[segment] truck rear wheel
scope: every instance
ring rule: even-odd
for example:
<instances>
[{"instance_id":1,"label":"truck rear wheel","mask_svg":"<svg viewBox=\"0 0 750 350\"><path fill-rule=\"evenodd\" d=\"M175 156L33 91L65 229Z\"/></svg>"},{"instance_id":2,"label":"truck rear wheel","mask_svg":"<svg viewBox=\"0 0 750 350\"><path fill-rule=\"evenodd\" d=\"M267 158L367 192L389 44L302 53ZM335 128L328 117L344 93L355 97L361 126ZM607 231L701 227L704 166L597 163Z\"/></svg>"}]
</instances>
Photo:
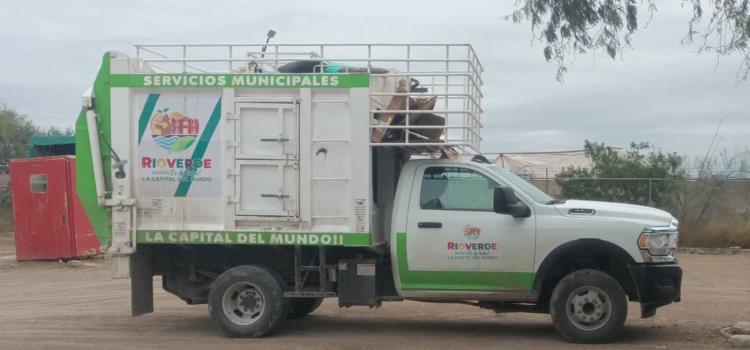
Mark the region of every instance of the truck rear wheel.
<instances>
[{"instance_id":1,"label":"truck rear wheel","mask_svg":"<svg viewBox=\"0 0 750 350\"><path fill-rule=\"evenodd\" d=\"M290 309L287 315L287 318L292 319L297 319L305 317L312 312L318 308L321 304L323 300L322 298L292 298L289 303Z\"/></svg>"},{"instance_id":2,"label":"truck rear wheel","mask_svg":"<svg viewBox=\"0 0 750 350\"><path fill-rule=\"evenodd\" d=\"M584 269L568 273L557 285L553 291L550 302L550 313L554 326L561 336L567 340L578 343L601 343L610 341L622 330L627 314L627 297L618 282L606 273L596 270Z\"/></svg>"},{"instance_id":3,"label":"truck rear wheel","mask_svg":"<svg viewBox=\"0 0 750 350\"><path fill-rule=\"evenodd\" d=\"M264 268L256 266L239 266L230 269L221 274L214 282L209 290L208 307L213 320L228 337L260 337L270 332L285 318L285 304L282 285L272 272Z\"/></svg>"}]
</instances>

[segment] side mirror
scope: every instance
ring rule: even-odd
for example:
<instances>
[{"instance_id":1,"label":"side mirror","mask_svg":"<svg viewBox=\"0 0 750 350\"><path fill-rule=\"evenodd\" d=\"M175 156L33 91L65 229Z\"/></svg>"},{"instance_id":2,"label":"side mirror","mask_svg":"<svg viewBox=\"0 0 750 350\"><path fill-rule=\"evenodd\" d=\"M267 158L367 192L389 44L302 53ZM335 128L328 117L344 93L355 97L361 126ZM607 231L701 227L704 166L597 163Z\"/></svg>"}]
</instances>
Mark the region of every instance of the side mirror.
<instances>
[{"instance_id":1,"label":"side mirror","mask_svg":"<svg viewBox=\"0 0 750 350\"><path fill-rule=\"evenodd\" d=\"M509 214L514 217L529 217L531 214L530 208L521 202L519 202L513 190L509 187L497 187L494 189L493 208L496 213L505 214Z\"/></svg>"}]
</instances>

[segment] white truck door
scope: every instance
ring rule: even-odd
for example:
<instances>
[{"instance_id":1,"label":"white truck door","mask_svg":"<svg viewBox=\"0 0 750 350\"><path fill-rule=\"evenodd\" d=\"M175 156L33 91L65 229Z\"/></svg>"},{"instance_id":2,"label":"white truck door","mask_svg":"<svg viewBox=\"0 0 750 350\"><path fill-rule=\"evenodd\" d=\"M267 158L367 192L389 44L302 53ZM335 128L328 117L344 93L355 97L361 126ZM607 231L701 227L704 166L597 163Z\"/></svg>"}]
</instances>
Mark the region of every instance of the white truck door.
<instances>
[{"instance_id":1,"label":"white truck door","mask_svg":"<svg viewBox=\"0 0 750 350\"><path fill-rule=\"evenodd\" d=\"M286 162L262 160L242 160L236 162L239 169L237 192L235 196L239 199L235 208L236 215L270 216L281 216L296 217L298 212L298 169L295 162Z\"/></svg>"},{"instance_id":2,"label":"white truck door","mask_svg":"<svg viewBox=\"0 0 750 350\"><path fill-rule=\"evenodd\" d=\"M297 159L298 151L298 122L299 118L298 107L297 103L238 103L236 107L236 114L238 118L238 127L236 128L238 144L236 159Z\"/></svg>"},{"instance_id":3,"label":"white truck door","mask_svg":"<svg viewBox=\"0 0 750 350\"><path fill-rule=\"evenodd\" d=\"M236 103L237 126L235 130L235 140L236 144L235 161L236 182L235 189L235 215L295 217L299 215L299 131L299 104L291 103Z\"/></svg>"},{"instance_id":4,"label":"white truck door","mask_svg":"<svg viewBox=\"0 0 750 350\"><path fill-rule=\"evenodd\" d=\"M494 213L493 208L493 192L495 187L505 185L496 177L480 168L462 164L452 165L425 164L418 167L412 192L407 220L407 230L398 241L399 276L402 290L483 291L520 291L529 290L533 281L533 268L535 233L535 216L524 218L515 218L509 215Z\"/></svg>"}]
</instances>

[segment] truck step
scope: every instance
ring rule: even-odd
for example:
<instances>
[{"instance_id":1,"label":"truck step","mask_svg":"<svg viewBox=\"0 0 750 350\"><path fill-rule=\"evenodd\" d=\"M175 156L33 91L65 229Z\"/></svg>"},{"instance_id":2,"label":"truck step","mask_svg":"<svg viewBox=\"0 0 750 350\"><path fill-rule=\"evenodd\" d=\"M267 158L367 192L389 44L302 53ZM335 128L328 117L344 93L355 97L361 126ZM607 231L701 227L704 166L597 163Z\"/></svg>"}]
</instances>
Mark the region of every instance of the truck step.
<instances>
[{"instance_id":1,"label":"truck step","mask_svg":"<svg viewBox=\"0 0 750 350\"><path fill-rule=\"evenodd\" d=\"M299 266L300 271L310 271L317 272L321 270L320 266Z\"/></svg>"},{"instance_id":2,"label":"truck step","mask_svg":"<svg viewBox=\"0 0 750 350\"><path fill-rule=\"evenodd\" d=\"M335 297L338 295L334 292L309 291L303 291L293 292L285 292L284 295L285 298L326 298Z\"/></svg>"}]
</instances>

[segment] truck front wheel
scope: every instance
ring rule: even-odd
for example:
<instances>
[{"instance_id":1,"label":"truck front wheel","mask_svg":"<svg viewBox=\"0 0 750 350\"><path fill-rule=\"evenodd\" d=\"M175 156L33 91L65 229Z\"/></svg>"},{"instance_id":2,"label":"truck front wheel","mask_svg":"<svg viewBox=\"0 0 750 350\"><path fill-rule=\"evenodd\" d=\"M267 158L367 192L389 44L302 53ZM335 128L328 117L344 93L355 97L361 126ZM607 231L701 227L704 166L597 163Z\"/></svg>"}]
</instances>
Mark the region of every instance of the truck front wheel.
<instances>
[{"instance_id":1,"label":"truck front wheel","mask_svg":"<svg viewBox=\"0 0 750 350\"><path fill-rule=\"evenodd\" d=\"M550 301L550 313L554 326L561 336L567 340L578 343L601 343L610 341L622 330L627 314L627 297L618 282L609 275L601 271L589 269L585 269L568 273L557 285L554 289Z\"/></svg>"},{"instance_id":2,"label":"truck front wheel","mask_svg":"<svg viewBox=\"0 0 750 350\"><path fill-rule=\"evenodd\" d=\"M239 266L230 269L221 274L214 282L209 290L208 307L213 320L228 337L260 337L270 332L284 319L286 310L282 285L272 272L257 266Z\"/></svg>"}]
</instances>

